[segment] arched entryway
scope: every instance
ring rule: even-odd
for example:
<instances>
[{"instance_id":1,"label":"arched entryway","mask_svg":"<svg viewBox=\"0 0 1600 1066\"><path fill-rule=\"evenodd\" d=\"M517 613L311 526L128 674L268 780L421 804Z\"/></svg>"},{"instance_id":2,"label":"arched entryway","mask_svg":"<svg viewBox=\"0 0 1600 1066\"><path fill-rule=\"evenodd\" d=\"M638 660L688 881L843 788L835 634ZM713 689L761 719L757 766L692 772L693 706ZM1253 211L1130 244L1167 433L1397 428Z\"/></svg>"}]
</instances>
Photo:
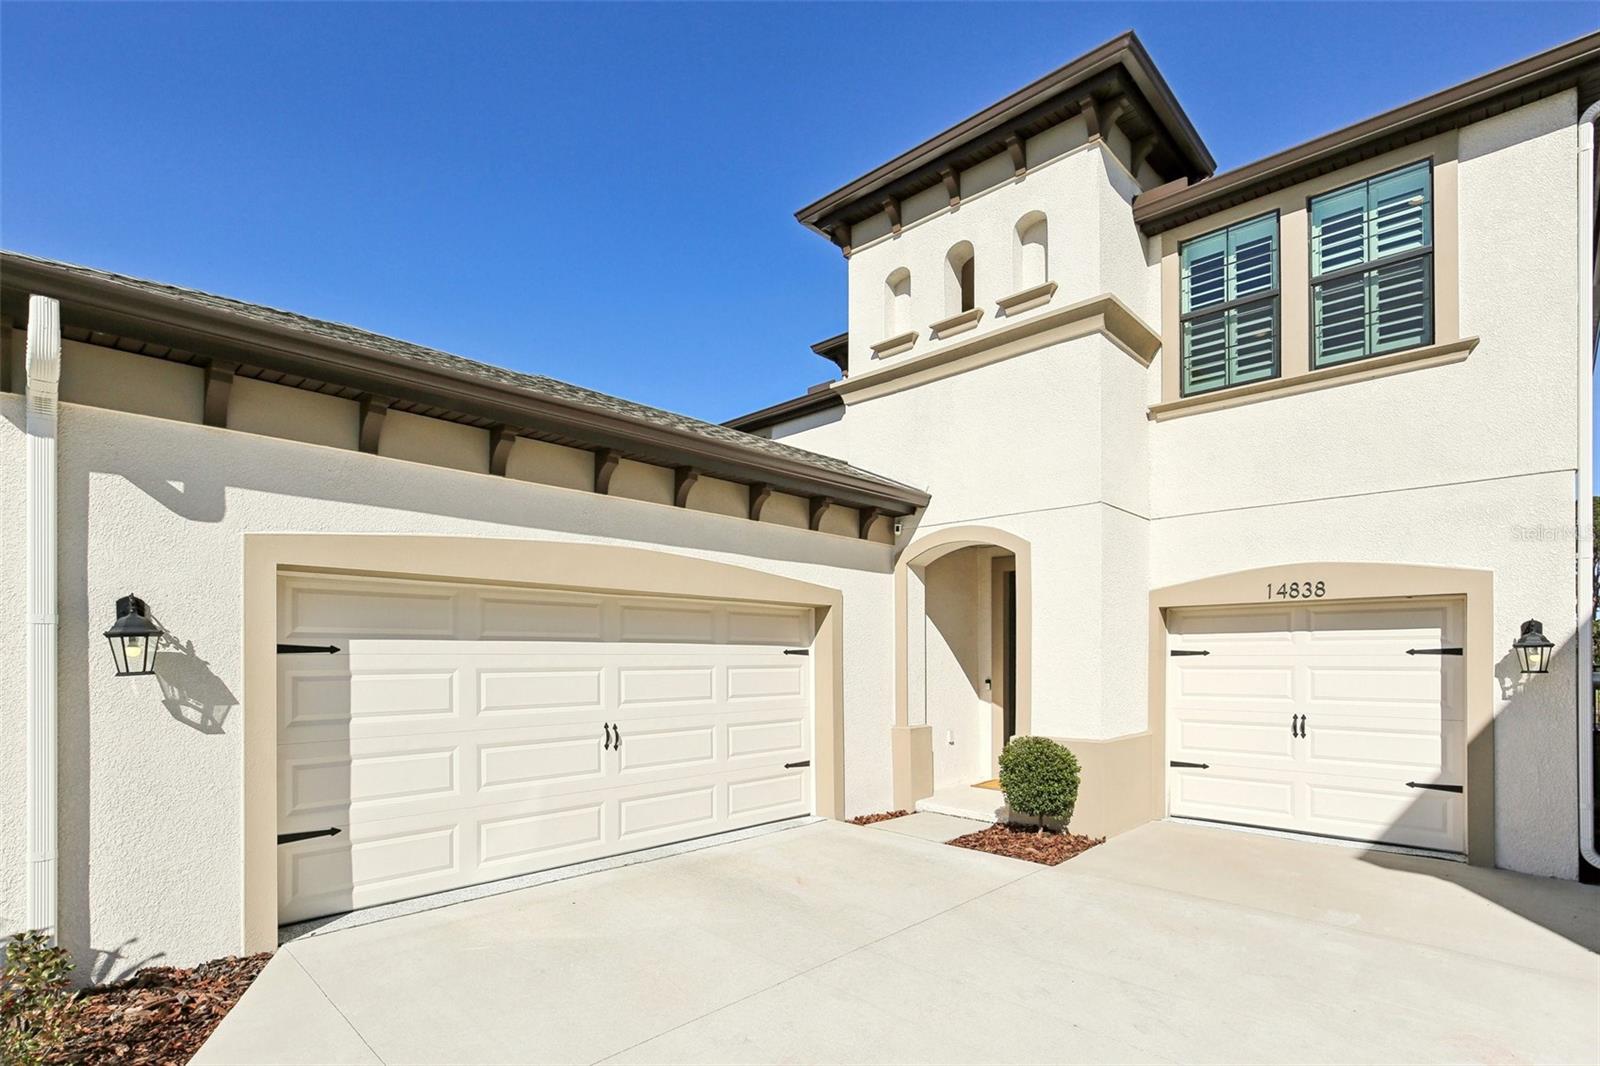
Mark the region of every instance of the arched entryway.
<instances>
[{"instance_id":1,"label":"arched entryway","mask_svg":"<svg viewBox=\"0 0 1600 1066\"><path fill-rule=\"evenodd\" d=\"M911 544L896 563L896 697L893 735L894 805L906 810L941 787L976 784L996 775L998 756L1009 737L1028 733L1031 720L1031 550L1027 540L989 526L958 526L933 532Z\"/></svg>"}]
</instances>

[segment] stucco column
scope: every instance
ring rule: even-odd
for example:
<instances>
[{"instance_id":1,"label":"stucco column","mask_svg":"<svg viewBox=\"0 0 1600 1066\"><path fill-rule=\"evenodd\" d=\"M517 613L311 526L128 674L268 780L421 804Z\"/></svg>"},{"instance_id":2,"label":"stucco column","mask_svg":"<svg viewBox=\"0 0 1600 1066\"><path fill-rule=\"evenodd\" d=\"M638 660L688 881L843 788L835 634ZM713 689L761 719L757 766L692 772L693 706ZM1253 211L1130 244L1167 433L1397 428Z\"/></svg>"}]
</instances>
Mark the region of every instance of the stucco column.
<instances>
[{"instance_id":1,"label":"stucco column","mask_svg":"<svg viewBox=\"0 0 1600 1066\"><path fill-rule=\"evenodd\" d=\"M54 939L57 922L58 815L57 802L57 481L56 448L61 347L59 302L36 294L29 299L26 358L26 503L27 661L27 834L28 864L25 927L44 931Z\"/></svg>"}]
</instances>

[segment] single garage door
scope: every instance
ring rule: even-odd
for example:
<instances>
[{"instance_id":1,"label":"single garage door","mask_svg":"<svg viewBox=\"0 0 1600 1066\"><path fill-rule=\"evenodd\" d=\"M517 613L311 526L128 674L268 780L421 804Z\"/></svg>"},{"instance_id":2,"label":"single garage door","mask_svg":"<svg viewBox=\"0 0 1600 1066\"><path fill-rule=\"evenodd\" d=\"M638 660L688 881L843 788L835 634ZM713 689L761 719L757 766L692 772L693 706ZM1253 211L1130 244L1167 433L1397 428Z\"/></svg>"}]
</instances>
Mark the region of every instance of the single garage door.
<instances>
[{"instance_id":1,"label":"single garage door","mask_svg":"<svg viewBox=\"0 0 1600 1066\"><path fill-rule=\"evenodd\" d=\"M398 581L284 577L279 587L278 770L280 920L289 922L811 813L811 611L788 607Z\"/></svg>"},{"instance_id":2,"label":"single garage door","mask_svg":"<svg viewBox=\"0 0 1600 1066\"><path fill-rule=\"evenodd\" d=\"M1463 611L1452 601L1407 601L1391 603L1324 603L1174 612L1169 618L1168 802L1170 814L1460 853L1465 844L1465 728L1463 678Z\"/></svg>"}]
</instances>

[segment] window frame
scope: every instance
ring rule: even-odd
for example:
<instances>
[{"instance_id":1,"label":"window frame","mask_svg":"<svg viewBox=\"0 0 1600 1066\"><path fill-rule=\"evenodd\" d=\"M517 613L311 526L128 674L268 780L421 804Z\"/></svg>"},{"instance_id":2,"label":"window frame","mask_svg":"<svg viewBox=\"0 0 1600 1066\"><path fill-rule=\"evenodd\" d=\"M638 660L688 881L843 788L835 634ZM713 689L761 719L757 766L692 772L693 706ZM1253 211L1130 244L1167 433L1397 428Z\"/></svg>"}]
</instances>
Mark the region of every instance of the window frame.
<instances>
[{"instance_id":1,"label":"window frame","mask_svg":"<svg viewBox=\"0 0 1600 1066\"><path fill-rule=\"evenodd\" d=\"M1274 208L1227 224L1178 242L1176 249L1178 268L1178 394L1180 398L1218 394L1243 385L1282 379L1282 316L1283 246L1281 209ZM1269 289L1206 306L1199 310L1184 310L1185 298L1184 249L1191 244L1269 218L1273 220L1274 240L1273 286ZM1270 302L1273 316L1271 374L1245 382L1226 381L1210 388L1191 389L1187 383L1186 327L1195 319L1223 316L1225 329L1228 314L1242 307Z\"/></svg>"},{"instance_id":2,"label":"window frame","mask_svg":"<svg viewBox=\"0 0 1600 1066\"><path fill-rule=\"evenodd\" d=\"M1314 371L1357 363L1371 359L1430 346L1437 341L1437 315L1435 253L1438 245L1437 236L1436 157L1428 155L1305 197L1307 290L1306 316L1307 328L1307 371ZM1313 203L1367 185L1425 164L1427 176L1427 245L1398 252L1377 260L1340 268L1320 275L1316 274ZM1427 319L1422 339L1414 345L1382 351L1367 351L1362 355L1326 363L1320 361L1317 334L1317 291L1320 286L1366 275L1419 259L1424 260Z\"/></svg>"}]
</instances>

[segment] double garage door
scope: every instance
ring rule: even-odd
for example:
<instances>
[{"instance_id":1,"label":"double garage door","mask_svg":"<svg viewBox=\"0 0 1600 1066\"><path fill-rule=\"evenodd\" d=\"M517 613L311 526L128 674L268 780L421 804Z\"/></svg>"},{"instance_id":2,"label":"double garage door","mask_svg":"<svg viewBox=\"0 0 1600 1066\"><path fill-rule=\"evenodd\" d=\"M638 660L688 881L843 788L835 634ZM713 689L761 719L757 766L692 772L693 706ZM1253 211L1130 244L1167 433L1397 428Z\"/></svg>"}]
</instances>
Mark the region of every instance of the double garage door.
<instances>
[{"instance_id":1,"label":"double garage door","mask_svg":"<svg viewBox=\"0 0 1600 1066\"><path fill-rule=\"evenodd\" d=\"M414 582L305 576L283 578L279 588L278 779L280 921L290 922L811 813L812 809L810 610L786 607Z\"/></svg>"},{"instance_id":2,"label":"double garage door","mask_svg":"<svg viewBox=\"0 0 1600 1066\"><path fill-rule=\"evenodd\" d=\"M1462 611L1454 601L1407 601L1392 603L1326 603L1174 612L1168 619L1168 806L1174 815L1454 852L1465 850L1465 736Z\"/></svg>"}]
</instances>

